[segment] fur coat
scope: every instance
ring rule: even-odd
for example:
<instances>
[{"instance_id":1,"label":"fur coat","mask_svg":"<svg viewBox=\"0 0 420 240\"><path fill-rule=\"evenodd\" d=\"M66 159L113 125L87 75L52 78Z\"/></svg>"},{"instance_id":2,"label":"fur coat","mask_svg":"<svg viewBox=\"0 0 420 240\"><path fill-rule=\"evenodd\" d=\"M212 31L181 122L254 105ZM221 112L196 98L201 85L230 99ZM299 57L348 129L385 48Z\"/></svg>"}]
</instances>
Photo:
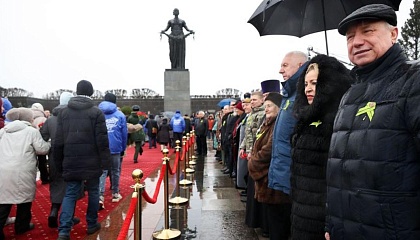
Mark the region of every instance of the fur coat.
<instances>
[{"instance_id":1,"label":"fur coat","mask_svg":"<svg viewBox=\"0 0 420 240\"><path fill-rule=\"evenodd\" d=\"M289 196L279 191L268 188L268 173L271 160L271 154L273 134L276 118L268 119L266 118L261 127L257 130L256 135L256 139L253 146L251 154L251 158L248 162L248 168L249 174L255 182L255 197L259 203L263 203L274 204L285 203L290 202Z\"/></svg>"},{"instance_id":2,"label":"fur coat","mask_svg":"<svg viewBox=\"0 0 420 240\"><path fill-rule=\"evenodd\" d=\"M301 240L310 239L324 239L326 191L326 166L333 127L334 119L342 96L350 86L352 79L344 65L339 62L334 58L323 55L318 55L311 60L310 63L318 63L319 69L319 73L317 81L315 97L312 104L309 106L305 93L304 81L306 69L303 72L298 81L297 94L294 107L294 112L298 120L291 138L292 148L291 181L292 213L291 219L292 223L292 239L297 239Z\"/></svg>"},{"instance_id":3,"label":"fur coat","mask_svg":"<svg viewBox=\"0 0 420 240\"><path fill-rule=\"evenodd\" d=\"M34 200L36 189L36 183L37 163L36 154L47 154L51 144L43 140L39 131L31 126L31 122L16 120L7 124L4 128L0 130L0 193L0 204L17 204L31 202Z\"/></svg>"}]
</instances>

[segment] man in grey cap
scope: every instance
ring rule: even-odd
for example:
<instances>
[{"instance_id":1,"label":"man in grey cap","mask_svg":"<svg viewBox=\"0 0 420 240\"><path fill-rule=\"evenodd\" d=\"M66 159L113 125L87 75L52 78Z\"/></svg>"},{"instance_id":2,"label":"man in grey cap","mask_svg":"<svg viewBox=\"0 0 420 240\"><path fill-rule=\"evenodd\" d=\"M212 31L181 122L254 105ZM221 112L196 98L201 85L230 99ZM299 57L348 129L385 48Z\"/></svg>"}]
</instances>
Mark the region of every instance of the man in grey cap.
<instances>
[{"instance_id":1,"label":"man in grey cap","mask_svg":"<svg viewBox=\"0 0 420 240\"><path fill-rule=\"evenodd\" d=\"M400 46L396 41L398 34L396 14L392 8L381 4L374 4L361 7L342 20L338 27L339 34L346 35L349 59L356 65L350 73L356 78L356 82L343 97L339 107L334 125L327 168L327 228L326 239L389 239L420 239L420 87L419 77L420 69L418 62L409 62Z\"/></svg>"}]
</instances>

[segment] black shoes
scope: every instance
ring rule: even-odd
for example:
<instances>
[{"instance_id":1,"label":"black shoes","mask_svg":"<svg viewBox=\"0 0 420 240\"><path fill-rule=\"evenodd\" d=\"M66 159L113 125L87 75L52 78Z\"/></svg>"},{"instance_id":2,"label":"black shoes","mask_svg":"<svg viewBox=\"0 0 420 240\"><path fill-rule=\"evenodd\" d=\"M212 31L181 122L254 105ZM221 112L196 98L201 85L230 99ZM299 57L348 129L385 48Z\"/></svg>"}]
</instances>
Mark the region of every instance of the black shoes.
<instances>
[{"instance_id":1,"label":"black shoes","mask_svg":"<svg viewBox=\"0 0 420 240\"><path fill-rule=\"evenodd\" d=\"M100 223L96 223L94 227L90 228L87 229L87 234L89 235L93 234L101 229L101 227Z\"/></svg>"},{"instance_id":2,"label":"black shoes","mask_svg":"<svg viewBox=\"0 0 420 240\"><path fill-rule=\"evenodd\" d=\"M23 234L30 230L34 229L35 226L34 223L29 223L29 225L27 229L25 230L16 230L15 233L17 235Z\"/></svg>"},{"instance_id":3,"label":"black shoes","mask_svg":"<svg viewBox=\"0 0 420 240\"><path fill-rule=\"evenodd\" d=\"M64 235L60 236L56 239L59 240L70 240L70 237L68 236L62 236Z\"/></svg>"},{"instance_id":4,"label":"black shoes","mask_svg":"<svg viewBox=\"0 0 420 240\"><path fill-rule=\"evenodd\" d=\"M262 237L267 238L269 238L269 233L267 232L262 232Z\"/></svg>"},{"instance_id":5,"label":"black shoes","mask_svg":"<svg viewBox=\"0 0 420 240\"><path fill-rule=\"evenodd\" d=\"M138 161L136 160L134 160L134 163L138 163Z\"/></svg>"},{"instance_id":6,"label":"black shoes","mask_svg":"<svg viewBox=\"0 0 420 240\"><path fill-rule=\"evenodd\" d=\"M247 196L247 192L245 191L241 191L240 194L240 196Z\"/></svg>"},{"instance_id":7,"label":"black shoes","mask_svg":"<svg viewBox=\"0 0 420 240\"><path fill-rule=\"evenodd\" d=\"M57 215L54 215L50 214L50 216L48 218L48 227L51 228L58 228L58 220Z\"/></svg>"},{"instance_id":8,"label":"black shoes","mask_svg":"<svg viewBox=\"0 0 420 240\"><path fill-rule=\"evenodd\" d=\"M58 226L58 213L61 206L61 204L57 203L52 203L51 210L51 211L48 217L48 227L51 228L57 228Z\"/></svg>"},{"instance_id":9,"label":"black shoes","mask_svg":"<svg viewBox=\"0 0 420 240\"><path fill-rule=\"evenodd\" d=\"M73 225L75 225L79 224L81 220L79 220L81 219L77 217L73 217Z\"/></svg>"}]
</instances>

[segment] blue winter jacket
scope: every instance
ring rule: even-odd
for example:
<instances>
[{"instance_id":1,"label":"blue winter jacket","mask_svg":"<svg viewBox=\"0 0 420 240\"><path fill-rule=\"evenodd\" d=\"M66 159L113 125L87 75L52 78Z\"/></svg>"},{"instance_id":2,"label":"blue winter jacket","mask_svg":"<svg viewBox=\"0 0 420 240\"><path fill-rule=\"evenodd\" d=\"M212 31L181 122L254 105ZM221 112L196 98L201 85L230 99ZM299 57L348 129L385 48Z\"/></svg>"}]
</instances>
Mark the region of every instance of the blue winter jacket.
<instances>
[{"instance_id":1,"label":"blue winter jacket","mask_svg":"<svg viewBox=\"0 0 420 240\"><path fill-rule=\"evenodd\" d=\"M170 125L174 133L183 133L185 130L185 121L183 117L182 117L180 113L175 113L175 115L171 118Z\"/></svg>"},{"instance_id":2,"label":"blue winter jacket","mask_svg":"<svg viewBox=\"0 0 420 240\"><path fill-rule=\"evenodd\" d=\"M293 114L293 105L295 100L297 83L299 77L305 68L307 64L302 65L295 74L285 82L281 82L283 87L281 93L283 97L279 113L276 121L273 135L272 152L271 161L268 174L268 187L275 190L282 191L283 193L290 194L290 176L291 154L291 147L290 138L297 120Z\"/></svg>"},{"instance_id":3,"label":"blue winter jacket","mask_svg":"<svg viewBox=\"0 0 420 240\"><path fill-rule=\"evenodd\" d=\"M108 134L109 146L111 154L118 154L125 151L127 143L127 138L128 134L127 129L126 118L122 112L117 110L117 105L111 102L103 101L98 106L100 110L104 113L106 121L106 125Z\"/></svg>"}]
</instances>

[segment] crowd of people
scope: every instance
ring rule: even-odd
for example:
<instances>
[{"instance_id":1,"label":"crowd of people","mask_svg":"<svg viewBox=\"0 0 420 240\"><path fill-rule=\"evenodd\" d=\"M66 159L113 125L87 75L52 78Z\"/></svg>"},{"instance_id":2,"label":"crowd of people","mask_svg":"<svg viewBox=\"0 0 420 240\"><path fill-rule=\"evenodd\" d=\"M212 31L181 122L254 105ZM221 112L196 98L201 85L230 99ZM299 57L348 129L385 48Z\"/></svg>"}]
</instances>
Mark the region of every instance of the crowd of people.
<instances>
[{"instance_id":1,"label":"crowd of people","mask_svg":"<svg viewBox=\"0 0 420 240\"><path fill-rule=\"evenodd\" d=\"M395 11L389 6L381 4L371 4L358 9L342 20L338 27L339 34L346 35L349 59L356 66L350 71L334 57L319 55L309 60L303 52L291 51L283 57L279 73L283 76L283 81L270 80L261 82L261 90L247 94L239 101L233 101L216 114L214 126L217 152L216 157L225 167L222 171L234 178L246 205L245 223L250 227L261 229L262 235L274 240L287 239L419 239L420 220L415 214L420 211L419 186L420 172L420 111L417 101L420 97L420 86L417 80L420 70L418 62L409 62L397 41L398 31Z\"/></svg>"},{"instance_id":2,"label":"crowd of people","mask_svg":"<svg viewBox=\"0 0 420 240\"><path fill-rule=\"evenodd\" d=\"M51 208L47 223L50 228L58 228L59 240L70 239L70 231L74 225L80 223L80 218L74 215L77 200L81 199L87 190L88 198L88 207L86 212L87 234L92 234L100 230L101 226L98 222L98 211L105 208L106 177L110 177L112 196L111 203L119 202L122 198L119 187L122 161L127 147L133 146L135 150L133 160L136 164L143 151L143 147L147 141L150 149L160 147L161 151L168 148L175 148L176 139L182 144L182 137L191 131L195 121L187 115L182 116L179 110L170 118L162 116L158 118L151 114L143 118L139 117L140 105L133 105L131 115L125 116L117 106L117 96L108 92L99 106L95 106L91 97L94 92L91 82L82 79L76 86L76 95L64 91L60 96L59 105L51 111L45 110L40 103L35 103L29 108L13 108L8 98L0 98L1 113L0 122L0 153L1 157L0 178L0 226L1 230L7 224L14 224L15 233L19 235L35 228L32 222L31 206L35 196L37 171L42 184L49 184ZM202 116L196 124L198 134L197 139L201 139L207 127L203 112L199 112L196 116ZM16 217L9 217L13 204L17 205ZM5 239L4 231L0 231L0 240ZM206 153L206 143L201 148ZM198 140L198 144L203 142Z\"/></svg>"},{"instance_id":3,"label":"crowd of people","mask_svg":"<svg viewBox=\"0 0 420 240\"><path fill-rule=\"evenodd\" d=\"M176 111L174 116L157 118L150 113L146 118L139 118L140 107L134 104L130 116L124 116L117 108L115 95L107 94L97 109L89 97L93 94L92 84L84 79L77 84L77 96L62 93L59 106L52 111L52 117L46 117L43 107L36 103L30 108L9 108L4 97L0 104L5 111L5 120L0 118L0 192L0 227L5 226L12 204L18 205L15 223L16 235L33 229L30 210L35 193L36 166L38 165L42 182L50 184L52 206L48 222L50 227L58 227L60 239L69 239L71 227L81 221L74 214L74 207L84 190L88 190L89 202L86 215L88 235L101 229L97 219L97 210L104 207L104 184L107 174L111 176L112 202L118 202L122 197L119 193L119 178L122 157L127 146L135 145L134 163L138 163L138 156L142 154L146 141L149 148L174 148L175 143L194 128L196 139L196 155L203 157L208 155L208 142L216 152L215 158L223 165L222 172L233 178L246 206L245 222L247 226L261 229L262 235L272 240L291 239L302 240L333 239L420 239L420 219L416 216L420 209L420 104L420 85L417 78L420 74L418 62L409 62L397 41L398 34L396 13L392 8L382 4L371 4L358 9L341 21L338 27L339 34L346 35L349 59L356 66L350 71L336 58L320 54L310 60L304 52L291 51L284 56L279 72L284 80L261 81L261 91L246 93L241 99L233 100L214 113L199 111L191 118ZM45 171L44 157L48 153L49 171ZM4 234L0 231L0 239L4 239Z\"/></svg>"}]
</instances>

